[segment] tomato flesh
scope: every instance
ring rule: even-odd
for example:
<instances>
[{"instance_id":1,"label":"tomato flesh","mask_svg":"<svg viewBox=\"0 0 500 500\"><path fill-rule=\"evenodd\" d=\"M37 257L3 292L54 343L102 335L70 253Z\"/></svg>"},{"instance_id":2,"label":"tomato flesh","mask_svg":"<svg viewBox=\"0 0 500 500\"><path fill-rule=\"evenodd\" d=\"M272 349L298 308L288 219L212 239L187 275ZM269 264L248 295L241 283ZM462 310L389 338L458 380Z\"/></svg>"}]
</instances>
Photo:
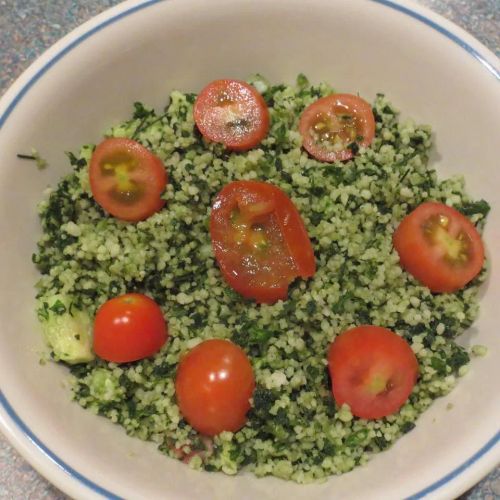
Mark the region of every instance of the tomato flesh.
<instances>
[{"instance_id":1,"label":"tomato flesh","mask_svg":"<svg viewBox=\"0 0 500 500\"><path fill-rule=\"evenodd\" d=\"M95 353L104 360L119 363L135 361L151 356L160 350L168 338L167 326L160 308L153 299L141 294L131 293L108 300L97 311L94 323L93 346Z\"/></svg>"},{"instance_id":2,"label":"tomato flesh","mask_svg":"<svg viewBox=\"0 0 500 500\"><path fill-rule=\"evenodd\" d=\"M133 222L145 219L162 208L165 202L161 197L167 183L167 176L165 168L160 159L136 141L122 138L109 138L100 143L93 153L89 168L89 175L91 190L95 201L105 210L118 219Z\"/></svg>"},{"instance_id":3,"label":"tomato flesh","mask_svg":"<svg viewBox=\"0 0 500 500\"><path fill-rule=\"evenodd\" d=\"M241 348L230 341L217 339L212 339L200 343L185 355L180 361L176 376L175 386L177 401L182 415L191 426L199 432L205 435L212 436L224 431L236 432L245 424L247 412L250 408L250 402L255 386L254 374L249 359Z\"/></svg>"},{"instance_id":4,"label":"tomato flesh","mask_svg":"<svg viewBox=\"0 0 500 500\"><path fill-rule=\"evenodd\" d=\"M194 117L196 125L204 137L211 141L224 144L227 148L236 151L245 151L258 145L267 134L269 127L269 112L265 101L255 88L243 81L226 79L222 79L211 82L199 94L194 105Z\"/></svg>"},{"instance_id":5,"label":"tomato flesh","mask_svg":"<svg viewBox=\"0 0 500 500\"><path fill-rule=\"evenodd\" d=\"M418 362L409 344L395 333L385 328L370 325L366 325L351 329L339 335L331 344L328 353L328 363L332 384L332 391L336 402L340 405L347 403L353 415L366 419L377 419L397 412L408 398L415 384L418 374Z\"/></svg>"},{"instance_id":6,"label":"tomato flesh","mask_svg":"<svg viewBox=\"0 0 500 500\"><path fill-rule=\"evenodd\" d=\"M272 303L286 298L288 286L297 276L308 278L314 275L316 267L313 250L303 222L295 206L282 190L271 184L258 181L235 181L225 186L217 197L212 207L210 229L214 253L224 278L232 288L245 297L253 299L260 303Z\"/></svg>"},{"instance_id":7,"label":"tomato flesh","mask_svg":"<svg viewBox=\"0 0 500 500\"><path fill-rule=\"evenodd\" d=\"M299 128L303 141L303 147L315 158L324 162L344 161L353 157L355 149L360 146L367 147L371 144L375 134L375 121L371 106L360 97L350 94L333 94L319 99L307 107L300 117Z\"/></svg>"},{"instance_id":8,"label":"tomato flesh","mask_svg":"<svg viewBox=\"0 0 500 500\"><path fill-rule=\"evenodd\" d=\"M474 278L481 271L484 261L484 248L481 237L472 223L462 214L456 210L444 204L435 202L425 202L419 206L401 221L393 236L393 244L399 256L402 267L424 285L434 292L453 292L459 290Z\"/></svg>"}]
</instances>

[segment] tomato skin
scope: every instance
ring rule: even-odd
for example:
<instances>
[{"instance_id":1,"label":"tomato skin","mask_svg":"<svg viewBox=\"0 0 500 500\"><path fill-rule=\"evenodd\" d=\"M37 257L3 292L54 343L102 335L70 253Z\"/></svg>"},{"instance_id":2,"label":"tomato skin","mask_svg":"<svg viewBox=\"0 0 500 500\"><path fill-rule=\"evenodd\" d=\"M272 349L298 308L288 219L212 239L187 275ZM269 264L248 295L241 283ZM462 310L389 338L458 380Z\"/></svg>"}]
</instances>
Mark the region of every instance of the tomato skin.
<instances>
[{"instance_id":1,"label":"tomato skin","mask_svg":"<svg viewBox=\"0 0 500 500\"><path fill-rule=\"evenodd\" d=\"M469 219L455 209L441 203L430 201L420 205L402 220L393 235L393 245L399 255L401 266L421 283L429 288L432 292L443 293L455 292L463 287L475 277L481 271L484 261L484 246L480 235ZM425 232L426 225L436 217L446 217L449 221L449 226L446 230L453 238L460 234L466 235L466 243L468 250L466 259L462 262L454 262L445 255L446 246L430 241Z\"/></svg>"},{"instance_id":2,"label":"tomato skin","mask_svg":"<svg viewBox=\"0 0 500 500\"><path fill-rule=\"evenodd\" d=\"M224 144L228 149L239 152L248 150L256 146L264 139L269 129L269 111L263 98L254 87L241 80L223 79L213 81L203 88L195 101L193 113L195 122L202 135L208 140ZM235 125L238 120L246 125L242 126Z\"/></svg>"},{"instance_id":3,"label":"tomato skin","mask_svg":"<svg viewBox=\"0 0 500 500\"><path fill-rule=\"evenodd\" d=\"M364 325L350 329L337 336L330 346L328 353L328 363L332 384L332 393L338 405L348 404L353 415L366 419L377 419L397 412L408 398L415 384L418 374L418 362L409 344L395 333L385 328L369 325Z\"/></svg>"},{"instance_id":4,"label":"tomato skin","mask_svg":"<svg viewBox=\"0 0 500 500\"><path fill-rule=\"evenodd\" d=\"M235 181L226 185L217 196L212 207L210 223L210 231L214 253L224 278L231 287L246 298L253 299L260 303L272 304L278 300L286 298L289 284L298 276L308 278L315 274L316 264L312 246L300 215L293 203L283 191L272 184L259 181ZM255 222L264 227L265 237L270 243L270 248L260 251L246 245L235 242L235 229L231 222L231 217L235 210L249 210L260 206L267 207L268 213L256 215Z\"/></svg>"},{"instance_id":5,"label":"tomato skin","mask_svg":"<svg viewBox=\"0 0 500 500\"><path fill-rule=\"evenodd\" d=\"M255 386L255 380L252 367L248 358L241 348L228 340L212 339L200 343L185 355L181 360L178 367L175 384L177 401L182 415L191 426L203 435L213 436L223 431L237 432L246 422L246 415L250 407L250 402Z\"/></svg>"},{"instance_id":6,"label":"tomato skin","mask_svg":"<svg viewBox=\"0 0 500 500\"><path fill-rule=\"evenodd\" d=\"M162 208L165 202L161 197L168 180L166 171L163 162L155 155L136 141L123 138L108 138L101 142L96 148L92 156L89 167L89 177L92 194L96 202L105 210L118 219L131 222L136 222L147 218Z\"/></svg>"},{"instance_id":7,"label":"tomato skin","mask_svg":"<svg viewBox=\"0 0 500 500\"><path fill-rule=\"evenodd\" d=\"M350 94L333 94L319 99L307 107L303 112L299 121L299 130L303 139L303 147L315 158L323 162L346 161L354 156L352 149L345 147L351 143L356 142L359 146L368 147L371 143L375 134L375 121L371 105L358 96ZM338 125L343 128L342 122L337 118L341 115L353 117L353 126L345 130L352 131L352 137L346 138L344 132L339 133L346 145L339 150L326 149L324 142L318 141L314 136L314 128L318 121L322 121L321 117L325 118L330 122L334 123L334 129L338 129ZM357 136L363 137L357 141ZM329 131L327 126L324 131Z\"/></svg>"},{"instance_id":8,"label":"tomato skin","mask_svg":"<svg viewBox=\"0 0 500 500\"><path fill-rule=\"evenodd\" d=\"M129 293L111 299L104 303L97 311L94 323L94 332L93 345L95 353L104 360L118 363L131 362L151 356L160 350L168 338L167 326L160 308L155 301L144 295L136 293Z\"/></svg>"}]
</instances>

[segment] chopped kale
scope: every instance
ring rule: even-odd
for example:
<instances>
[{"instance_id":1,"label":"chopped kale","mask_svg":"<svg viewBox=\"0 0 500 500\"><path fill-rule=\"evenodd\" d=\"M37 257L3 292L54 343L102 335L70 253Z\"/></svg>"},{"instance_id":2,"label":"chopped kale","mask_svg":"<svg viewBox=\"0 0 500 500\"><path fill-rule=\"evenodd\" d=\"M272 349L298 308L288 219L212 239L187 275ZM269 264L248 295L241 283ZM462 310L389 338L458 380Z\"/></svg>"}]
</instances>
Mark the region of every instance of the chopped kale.
<instances>
[{"instance_id":1,"label":"chopped kale","mask_svg":"<svg viewBox=\"0 0 500 500\"><path fill-rule=\"evenodd\" d=\"M80 363L82 364L69 365L69 369L72 375L79 379L81 379L88 375L92 370L94 368L94 364L92 363Z\"/></svg>"},{"instance_id":2,"label":"chopped kale","mask_svg":"<svg viewBox=\"0 0 500 500\"><path fill-rule=\"evenodd\" d=\"M449 359L448 358L448 363L452 370L457 371L461 367L465 365L470 362L470 357L468 353L460 346L455 344L454 347L453 352Z\"/></svg>"},{"instance_id":3,"label":"chopped kale","mask_svg":"<svg viewBox=\"0 0 500 500\"><path fill-rule=\"evenodd\" d=\"M431 359L431 364L432 368L434 368L439 375L446 375L447 372L446 367L446 362L439 357L434 355Z\"/></svg>"},{"instance_id":4,"label":"chopped kale","mask_svg":"<svg viewBox=\"0 0 500 500\"><path fill-rule=\"evenodd\" d=\"M347 149L349 149L355 156L359 151L359 146L357 142L352 142L347 145Z\"/></svg>"},{"instance_id":5,"label":"chopped kale","mask_svg":"<svg viewBox=\"0 0 500 500\"><path fill-rule=\"evenodd\" d=\"M43 302L41 306L37 309L37 315L40 321L49 319L49 306L47 302Z\"/></svg>"},{"instance_id":6,"label":"chopped kale","mask_svg":"<svg viewBox=\"0 0 500 500\"><path fill-rule=\"evenodd\" d=\"M49 309L58 315L64 314L66 311L66 307L61 300L56 300L52 306Z\"/></svg>"},{"instance_id":7,"label":"chopped kale","mask_svg":"<svg viewBox=\"0 0 500 500\"><path fill-rule=\"evenodd\" d=\"M317 304L316 303L314 300L311 300L307 302L306 307L306 311L308 315L312 315L316 312L317 308Z\"/></svg>"},{"instance_id":8,"label":"chopped kale","mask_svg":"<svg viewBox=\"0 0 500 500\"><path fill-rule=\"evenodd\" d=\"M380 450L384 450L388 448L390 445L390 443L382 436L377 436L373 438L372 441Z\"/></svg>"},{"instance_id":9,"label":"chopped kale","mask_svg":"<svg viewBox=\"0 0 500 500\"><path fill-rule=\"evenodd\" d=\"M482 199L480 201L464 203L463 205L455 207L464 215L468 217L478 214L483 215L481 216L486 217L489 212L491 208L488 202Z\"/></svg>"},{"instance_id":10,"label":"chopped kale","mask_svg":"<svg viewBox=\"0 0 500 500\"><path fill-rule=\"evenodd\" d=\"M304 89L304 88L309 86L309 81L307 78L304 74L300 73L297 77L296 81L298 89Z\"/></svg>"},{"instance_id":11,"label":"chopped kale","mask_svg":"<svg viewBox=\"0 0 500 500\"><path fill-rule=\"evenodd\" d=\"M257 355L262 354L269 340L276 333L273 329L259 327L250 322L245 324L238 330L236 330L233 334L232 340L242 348L250 350Z\"/></svg>"},{"instance_id":12,"label":"chopped kale","mask_svg":"<svg viewBox=\"0 0 500 500\"><path fill-rule=\"evenodd\" d=\"M193 104L196 100L197 95L194 93L186 93L185 96L188 103Z\"/></svg>"},{"instance_id":13,"label":"chopped kale","mask_svg":"<svg viewBox=\"0 0 500 500\"><path fill-rule=\"evenodd\" d=\"M70 163L76 170L80 170L82 168L87 164L87 162L85 158L78 158L71 152L66 152L66 154L69 159Z\"/></svg>"},{"instance_id":14,"label":"chopped kale","mask_svg":"<svg viewBox=\"0 0 500 500\"><path fill-rule=\"evenodd\" d=\"M368 432L366 429L362 429L348 436L345 441L345 445L349 447L353 447L358 446L364 442L367 438L368 436Z\"/></svg>"},{"instance_id":15,"label":"chopped kale","mask_svg":"<svg viewBox=\"0 0 500 500\"><path fill-rule=\"evenodd\" d=\"M405 434L409 432L415 428L416 426L417 425L413 422L406 422L402 424L401 429L402 433Z\"/></svg>"},{"instance_id":16,"label":"chopped kale","mask_svg":"<svg viewBox=\"0 0 500 500\"><path fill-rule=\"evenodd\" d=\"M140 102L134 102L134 109L133 118L136 119L143 119L148 117L152 115L153 111L144 107L144 105Z\"/></svg>"},{"instance_id":17,"label":"chopped kale","mask_svg":"<svg viewBox=\"0 0 500 500\"><path fill-rule=\"evenodd\" d=\"M273 416L269 414L269 410L270 410L274 403L278 399L278 395L274 391L258 386L257 387L254 392L253 397L253 407L251 413L256 417L263 420L273 419Z\"/></svg>"},{"instance_id":18,"label":"chopped kale","mask_svg":"<svg viewBox=\"0 0 500 500\"><path fill-rule=\"evenodd\" d=\"M168 377L172 375L175 371L175 365L167 363L166 361L158 365L154 365L152 372L153 375L160 378L164 377Z\"/></svg>"}]
</instances>

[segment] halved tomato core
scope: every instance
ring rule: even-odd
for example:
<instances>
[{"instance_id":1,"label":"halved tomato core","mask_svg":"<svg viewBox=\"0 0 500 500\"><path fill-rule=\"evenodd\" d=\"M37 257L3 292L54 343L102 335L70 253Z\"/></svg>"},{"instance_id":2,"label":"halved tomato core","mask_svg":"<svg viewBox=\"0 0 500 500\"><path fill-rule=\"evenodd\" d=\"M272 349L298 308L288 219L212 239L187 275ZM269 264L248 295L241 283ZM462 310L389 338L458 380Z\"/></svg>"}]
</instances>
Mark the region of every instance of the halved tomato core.
<instances>
[{"instance_id":1,"label":"halved tomato core","mask_svg":"<svg viewBox=\"0 0 500 500\"><path fill-rule=\"evenodd\" d=\"M233 133L244 133L249 129L250 123L248 119L242 117L242 113L245 113L243 106L229 96L225 91L218 95L217 104L219 111L219 115L226 128Z\"/></svg>"},{"instance_id":2,"label":"halved tomato core","mask_svg":"<svg viewBox=\"0 0 500 500\"><path fill-rule=\"evenodd\" d=\"M430 217L424 222L423 229L425 238L433 245L438 246L443 255L443 258L449 263L453 265L465 265L471 257L472 247L472 243L470 237L463 231L458 231L450 226L450 218L442 214L437 214Z\"/></svg>"},{"instance_id":3,"label":"halved tomato core","mask_svg":"<svg viewBox=\"0 0 500 500\"><path fill-rule=\"evenodd\" d=\"M356 117L348 113L347 108L344 112L340 111L336 114L319 113L310 130L314 142L335 150L340 150L344 149L350 144L355 141L362 141L363 137L357 134L360 126Z\"/></svg>"},{"instance_id":4,"label":"halved tomato core","mask_svg":"<svg viewBox=\"0 0 500 500\"><path fill-rule=\"evenodd\" d=\"M394 388L394 384L391 378L381 374L375 374L368 380L367 384L367 388L369 393L376 396L385 395L389 392Z\"/></svg>"},{"instance_id":5,"label":"halved tomato core","mask_svg":"<svg viewBox=\"0 0 500 500\"><path fill-rule=\"evenodd\" d=\"M231 224L234 231L234 240L237 245L246 245L250 251L262 251L270 247L270 243L269 226L274 224L269 220L275 208L275 201L264 201L252 203L244 203L238 200L237 205L231 213Z\"/></svg>"},{"instance_id":6,"label":"halved tomato core","mask_svg":"<svg viewBox=\"0 0 500 500\"><path fill-rule=\"evenodd\" d=\"M225 106L233 104L235 102L227 92L223 91L221 91L218 95L217 100L217 104L220 106Z\"/></svg>"},{"instance_id":7,"label":"halved tomato core","mask_svg":"<svg viewBox=\"0 0 500 500\"><path fill-rule=\"evenodd\" d=\"M110 196L117 201L126 204L133 204L142 198L144 194L144 190L141 184L133 179L133 174L136 170L139 164L137 159L126 154L118 154L116 155L107 157L101 162L100 167L101 173L104 178L113 178L114 182L109 189Z\"/></svg>"}]
</instances>

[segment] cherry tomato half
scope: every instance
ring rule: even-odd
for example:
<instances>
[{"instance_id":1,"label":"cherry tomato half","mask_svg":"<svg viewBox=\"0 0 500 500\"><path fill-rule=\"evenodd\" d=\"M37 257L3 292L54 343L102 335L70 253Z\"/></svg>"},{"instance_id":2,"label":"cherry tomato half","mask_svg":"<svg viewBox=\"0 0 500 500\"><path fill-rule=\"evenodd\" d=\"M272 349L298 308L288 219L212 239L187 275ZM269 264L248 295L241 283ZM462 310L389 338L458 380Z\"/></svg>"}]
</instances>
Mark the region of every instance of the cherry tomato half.
<instances>
[{"instance_id":1,"label":"cherry tomato half","mask_svg":"<svg viewBox=\"0 0 500 500\"><path fill-rule=\"evenodd\" d=\"M353 415L366 419L377 419L397 412L408 398L415 384L418 374L418 362L409 344L395 333L382 327L368 325L356 327L341 334L332 342L328 352L328 363L332 384L333 396L339 405L348 404Z\"/></svg>"},{"instance_id":2,"label":"cherry tomato half","mask_svg":"<svg viewBox=\"0 0 500 500\"><path fill-rule=\"evenodd\" d=\"M162 208L165 202L161 197L167 183L167 174L162 161L139 143L131 139L119 138L109 138L100 143L96 148L92 156L89 168L89 174L91 190L95 201L105 210L118 219L134 222L145 219Z\"/></svg>"},{"instance_id":3,"label":"cherry tomato half","mask_svg":"<svg viewBox=\"0 0 500 500\"><path fill-rule=\"evenodd\" d=\"M433 292L453 292L459 290L475 277L481 271L484 261L484 248L481 237L473 224L466 217L456 210L444 204L435 202L425 202L419 206L401 221L393 236L393 244L399 256L402 267Z\"/></svg>"},{"instance_id":4,"label":"cherry tomato half","mask_svg":"<svg viewBox=\"0 0 500 500\"><path fill-rule=\"evenodd\" d=\"M333 94L319 99L307 107L301 115L299 123L299 130L303 139L303 147L315 158L324 162L344 161L353 157L355 145L366 147L370 145L375 135L375 121L371 106L364 100L356 95L348 94Z\"/></svg>"},{"instance_id":5,"label":"cherry tomato half","mask_svg":"<svg viewBox=\"0 0 500 500\"><path fill-rule=\"evenodd\" d=\"M210 82L199 94L194 105L194 120L202 135L208 140L224 144L227 148L236 151L245 151L258 145L267 134L269 127L269 112L265 101L255 88L243 81L227 79L223 79Z\"/></svg>"},{"instance_id":6,"label":"cherry tomato half","mask_svg":"<svg viewBox=\"0 0 500 500\"><path fill-rule=\"evenodd\" d=\"M250 402L255 386L254 374L249 359L241 348L230 341L217 339L211 339L203 342L195 347L182 358L178 367L175 384L176 396L181 413L189 424L200 433L211 436L224 431L236 432L246 423L246 415L250 407Z\"/></svg>"},{"instance_id":7,"label":"cherry tomato half","mask_svg":"<svg viewBox=\"0 0 500 500\"><path fill-rule=\"evenodd\" d=\"M154 300L142 294L130 293L108 300L97 311L94 323L94 332L93 345L95 353L102 359L118 363L134 361L148 357L158 352L168 338L167 327L161 310Z\"/></svg>"},{"instance_id":8,"label":"cherry tomato half","mask_svg":"<svg viewBox=\"0 0 500 500\"><path fill-rule=\"evenodd\" d=\"M210 229L214 253L224 278L231 287L245 297L254 299L260 303L272 303L286 298L289 284L298 276L306 278L314 275L316 267L313 249L303 222L294 204L281 189L271 184L258 181L235 181L225 186L217 196L212 206Z\"/></svg>"}]
</instances>

